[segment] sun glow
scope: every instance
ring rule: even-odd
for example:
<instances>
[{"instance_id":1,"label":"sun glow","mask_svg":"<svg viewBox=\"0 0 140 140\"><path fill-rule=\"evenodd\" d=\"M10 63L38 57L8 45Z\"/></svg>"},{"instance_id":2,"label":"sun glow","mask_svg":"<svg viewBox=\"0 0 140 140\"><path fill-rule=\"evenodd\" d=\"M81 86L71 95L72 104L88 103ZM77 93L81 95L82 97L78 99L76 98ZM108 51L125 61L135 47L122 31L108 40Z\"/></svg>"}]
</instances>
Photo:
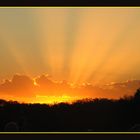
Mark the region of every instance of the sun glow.
<instances>
[{"instance_id":1,"label":"sun glow","mask_svg":"<svg viewBox=\"0 0 140 140\"><path fill-rule=\"evenodd\" d=\"M64 102L71 103L74 101L78 100L83 99L82 97L74 96L73 97L71 96L66 95L58 96L44 96L36 95L36 102L41 103L53 104L58 103Z\"/></svg>"}]
</instances>

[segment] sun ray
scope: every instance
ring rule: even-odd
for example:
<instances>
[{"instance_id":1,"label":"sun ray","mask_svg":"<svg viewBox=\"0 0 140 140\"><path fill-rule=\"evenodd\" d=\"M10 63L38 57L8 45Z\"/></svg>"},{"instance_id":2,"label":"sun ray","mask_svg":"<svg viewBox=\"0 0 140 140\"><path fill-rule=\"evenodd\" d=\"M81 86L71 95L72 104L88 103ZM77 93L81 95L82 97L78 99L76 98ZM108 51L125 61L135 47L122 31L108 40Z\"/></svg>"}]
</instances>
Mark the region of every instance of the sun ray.
<instances>
[{"instance_id":1,"label":"sun ray","mask_svg":"<svg viewBox=\"0 0 140 140\"><path fill-rule=\"evenodd\" d=\"M16 62L17 62L17 66L18 64L23 71L22 72L28 75L29 73L27 69L26 68L26 62L24 62L24 60L21 56L20 50L19 52L18 49L14 46L18 46L18 43L14 40L16 40L12 35L11 37L10 32L6 32L6 30L4 30L2 34L3 34L2 40L4 41L5 46L10 53L11 53L12 57L14 57ZM7 40L8 37L8 42Z\"/></svg>"}]
</instances>

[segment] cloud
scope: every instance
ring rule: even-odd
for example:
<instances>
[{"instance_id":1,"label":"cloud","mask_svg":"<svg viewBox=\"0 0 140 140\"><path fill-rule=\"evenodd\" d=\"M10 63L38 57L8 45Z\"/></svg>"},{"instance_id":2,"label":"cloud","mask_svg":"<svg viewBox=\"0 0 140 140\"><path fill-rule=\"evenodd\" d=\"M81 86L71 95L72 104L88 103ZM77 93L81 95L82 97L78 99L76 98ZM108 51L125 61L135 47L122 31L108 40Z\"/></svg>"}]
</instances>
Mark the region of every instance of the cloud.
<instances>
[{"instance_id":1,"label":"cloud","mask_svg":"<svg viewBox=\"0 0 140 140\"><path fill-rule=\"evenodd\" d=\"M51 79L50 78L48 75L42 75L38 77L35 79L35 80L38 86L38 88L37 92L38 92L42 95L53 95L57 96L58 95L60 96L64 94L68 94L68 91L70 95L70 90L71 88L69 84L68 85L67 81L54 81Z\"/></svg>"},{"instance_id":2,"label":"cloud","mask_svg":"<svg viewBox=\"0 0 140 140\"><path fill-rule=\"evenodd\" d=\"M0 85L0 92L13 95L20 96L28 96L32 95L35 88L34 83L34 81L32 79L25 75L21 75L15 74L17 75L14 75L11 81L9 80L5 80L5 82Z\"/></svg>"},{"instance_id":3,"label":"cloud","mask_svg":"<svg viewBox=\"0 0 140 140\"><path fill-rule=\"evenodd\" d=\"M128 81L116 83L114 82L110 84L106 85L108 86L117 87L132 87L130 88L134 87L134 88L138 86L140 86L140 80L126 80Z\"/></svg>"},{"instance_id":4,"label":"cloud","mask_svg":"<svg viewBox=\"0 0 140 140\"><path fill-rule=\"evenodd\" d=\"M47 75L42 75L38 77L35 79L35 80L37 84L41 87L47 89L45 88L49 88L54 86L54 82L51 82L53 81L48 78L51 78Z\"/></svg>"},{"instance_id":5,"label":"cloud","mask_svg":"<svg viewBox=\"0 0 140 140\"><path fill-rule=\"evenodd\" d=\"M115 97L118 96L118 97L126 95L130 96L128 95L134 95L134 94L139 87L140 89L140 80L128 80L128 81L116 83L112 83L107 85L105 85L101 88L104 88L106 91L115 95Z\"/></svg>"},{"instance_id":6,"label":"cloud","mask_svg":"<svg viewBox=\"0 0 140 140\"><path fill-rule=\"evenodd\" d=\"M0 85L0 94L8 95L12 95L12 96L21 98L22 97L28 97L26 98L36 97L36 95L43 96L65 96L63 95L74 97L74 96L86 98L119 98L124 96L125 95L134 95L135 91L140 87L140 80L131 80L124 82L116 83L112 83L107 85L101 86L94 86L91 84L87 84L79 85L72 87L71 86L67 81L54 81L47 75L43 75L36 77L33 81L33 79L25 75L23 75L15 74L12 78L11 80L6 80L1 84ZM37 83L35 84L34 85L34 80Z\"/></svg>"}]
</instances>

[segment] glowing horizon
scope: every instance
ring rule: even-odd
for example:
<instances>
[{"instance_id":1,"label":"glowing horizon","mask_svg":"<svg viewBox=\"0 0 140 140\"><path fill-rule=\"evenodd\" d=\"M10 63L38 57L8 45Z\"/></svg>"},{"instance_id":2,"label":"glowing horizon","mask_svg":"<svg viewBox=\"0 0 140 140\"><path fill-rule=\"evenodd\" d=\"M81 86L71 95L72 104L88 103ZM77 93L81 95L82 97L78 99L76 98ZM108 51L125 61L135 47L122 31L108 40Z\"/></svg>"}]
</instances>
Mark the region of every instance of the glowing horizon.
<instances>
[{"instance_id":1,"label":"glowing horizon","mask_svg":"<svg viewBox=\"0 0 140 140\"><path fill-rule=\"evenodd\" d=\"M8 79L2 80L4 81L0 83L0 95L1 95L0 99L10 100L17 101L21 103L44 103L51 104L64 102L71 103L78 100L89 99L100 98L117 99L121 98L125 96L133 96L138 88L140 88L140 80L130 80L118 83L113 82L108 84L102 85L93 85L89 83L81 83L83 84L75 83L70 83L66 81L57 81L52 79L48 74L46 75L42 75L32 78L26 75L16 74L11 78L13 79Z\"/></svg>"}]
</instances>

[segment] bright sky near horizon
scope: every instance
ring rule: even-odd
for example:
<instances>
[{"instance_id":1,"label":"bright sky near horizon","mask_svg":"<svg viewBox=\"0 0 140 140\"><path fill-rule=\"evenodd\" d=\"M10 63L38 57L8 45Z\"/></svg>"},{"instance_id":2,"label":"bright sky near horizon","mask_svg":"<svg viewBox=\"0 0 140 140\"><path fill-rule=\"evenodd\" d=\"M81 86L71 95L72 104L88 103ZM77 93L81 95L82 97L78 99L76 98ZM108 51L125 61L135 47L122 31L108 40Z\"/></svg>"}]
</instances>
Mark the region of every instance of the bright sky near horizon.
<instances>
[{"instance_id":1,"label":"bright sky near horizon","mask_svg":"<svg viewBox=\"0 0 140 140\"><path fill-rule=\"evenodd\" d=\"M140 8L98 8L92 7L94 8L0 8L0 57L1 55L0 64L0 79L11 78L16 73L24 74L32 77L44 74L50 74L54 80L66 80L70 82L82 83L83 82L89 82L93 84L99 83L103 84L105 83L126 81L132 79L140 79L140 25Z\"/></svg>"}]
</instances>

